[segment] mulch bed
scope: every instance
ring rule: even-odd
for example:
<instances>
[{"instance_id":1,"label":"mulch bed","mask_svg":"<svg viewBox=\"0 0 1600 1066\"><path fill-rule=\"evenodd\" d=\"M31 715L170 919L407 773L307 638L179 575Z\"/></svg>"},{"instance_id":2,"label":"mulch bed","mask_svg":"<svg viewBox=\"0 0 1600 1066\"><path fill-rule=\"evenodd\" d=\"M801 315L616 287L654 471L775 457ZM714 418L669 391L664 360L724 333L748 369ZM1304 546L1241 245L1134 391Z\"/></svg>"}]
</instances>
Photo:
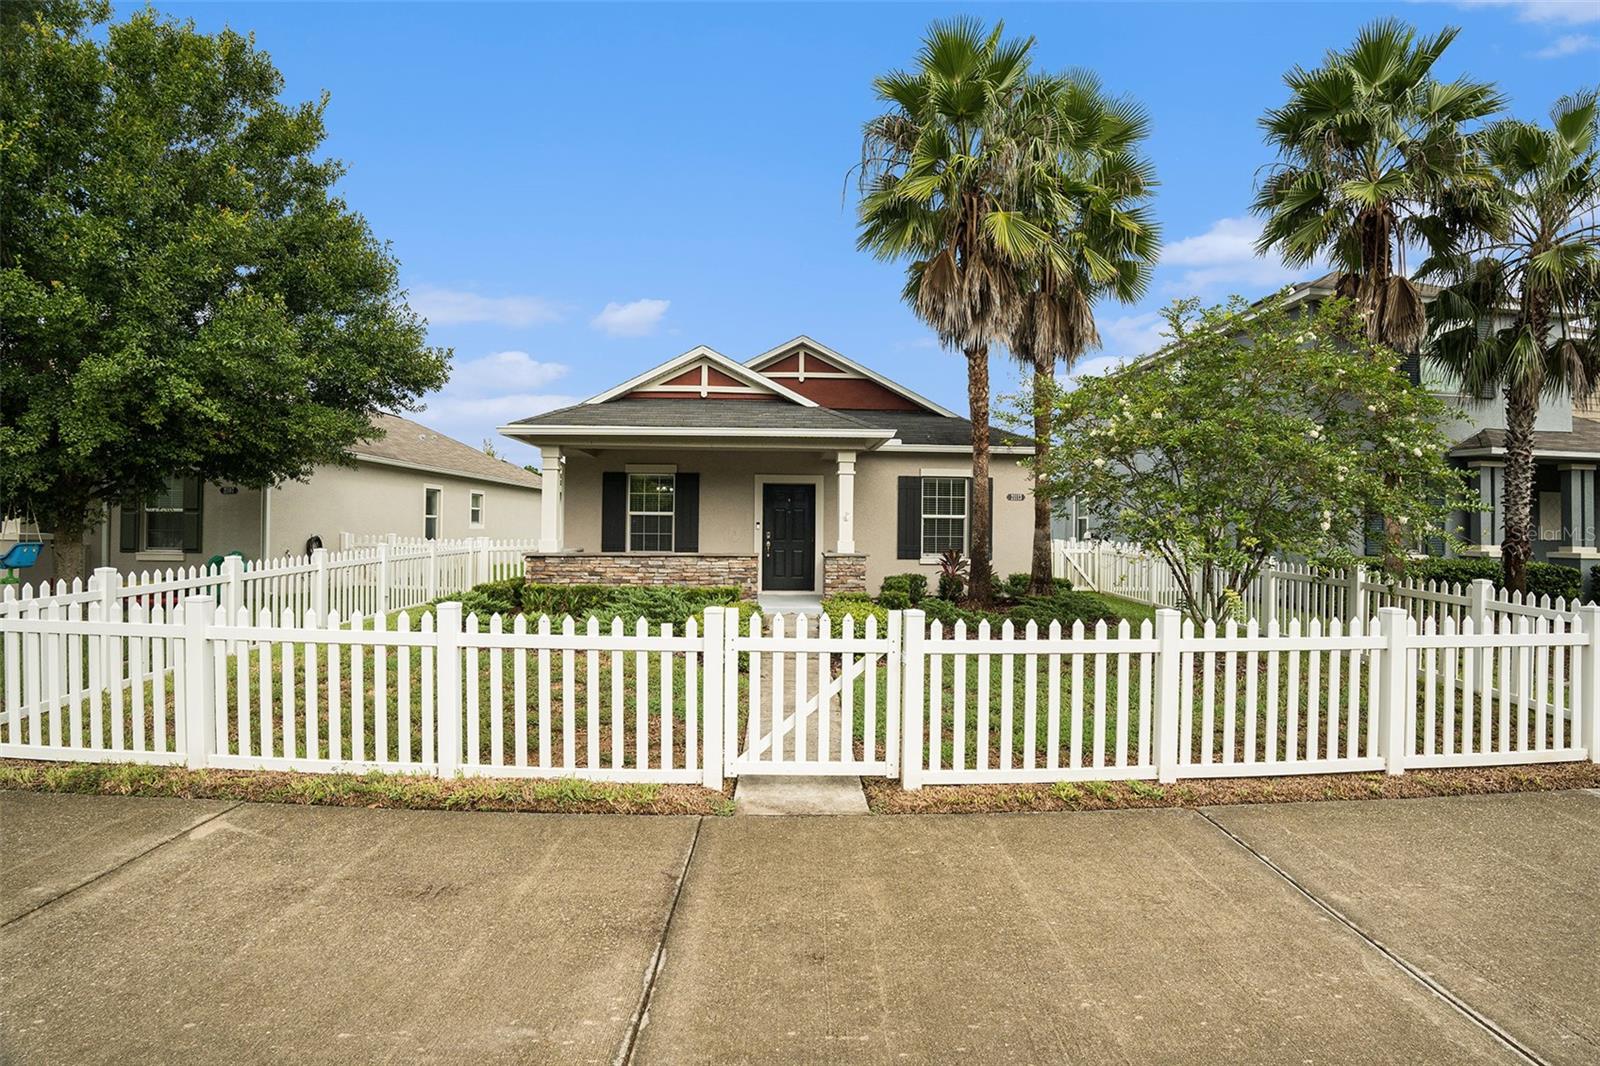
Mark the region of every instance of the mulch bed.
<instances>
[{"instance_id":1,"label":"mulch bed","mask_svg":"<svg viewBox=\"0 0 1600 1066\"><path fill-rule=\"evenodd\" d=\"M1184 781L1161 787L1152 782L1113 782L931 786L907 792L895 781L879 777L863 780L869 807L874 814L968 813L1103 810L1384 798L1411 798L1600 788L1600 763L1574 762L1553 764L1412 771L1395 777L1380 773L1314 775Z\"/></svg>"}]
</instances>

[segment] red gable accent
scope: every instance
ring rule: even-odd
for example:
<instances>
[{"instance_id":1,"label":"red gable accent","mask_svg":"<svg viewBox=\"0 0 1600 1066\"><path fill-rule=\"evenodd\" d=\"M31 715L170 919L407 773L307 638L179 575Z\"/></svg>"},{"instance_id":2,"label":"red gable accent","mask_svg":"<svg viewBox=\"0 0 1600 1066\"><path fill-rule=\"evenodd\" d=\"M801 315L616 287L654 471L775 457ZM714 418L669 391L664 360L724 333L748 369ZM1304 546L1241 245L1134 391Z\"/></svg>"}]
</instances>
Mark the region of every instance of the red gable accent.
<instances>
[{"instance_id":1,"label":"red gable accent","mask_svg":"<svg viewBox=\"0 0 1600 1066\"><path fill-rule=\"evenodd\" d=\"M783 385L815 402L820 406L835 409L881 410L892 411L920 411L920 407L908 399L866 378L814 378L808 375L804 381L791 378L780 379ZM808 356L808 371L812 361Z\"/></svg>"}]
</instances>

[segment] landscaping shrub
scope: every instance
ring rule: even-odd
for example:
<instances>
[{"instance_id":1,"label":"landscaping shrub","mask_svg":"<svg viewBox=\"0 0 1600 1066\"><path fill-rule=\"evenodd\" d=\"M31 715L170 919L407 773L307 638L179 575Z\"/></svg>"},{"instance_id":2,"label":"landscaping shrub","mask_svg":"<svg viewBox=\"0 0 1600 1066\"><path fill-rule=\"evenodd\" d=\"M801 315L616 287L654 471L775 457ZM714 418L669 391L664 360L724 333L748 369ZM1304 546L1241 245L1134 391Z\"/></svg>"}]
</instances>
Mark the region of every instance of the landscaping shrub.
<instances>
[{"instance_id":1,"label":"landscaping shrub","mask_svg":"<svg viewBox=\"0 0 1600 1066\"><path fill-rule=\"evenodd\" d=\"M881 593L877 601L880 606L890 610L902 610L910 608L913 604L909 596L905 591L890 589Z\"/></svg>"},{"instance_id":2,"label":"landscaping shrub","mask_svg":"<svg viewBox=\"0 0 1600 1066\"><path fill-rule=\"evenodd\" d=\"M1591 570L1589 577L1588 589L1586 595L1587 602L1594 603L1600 603L1600 567L1596 567Z\"/></svg>"},{"instance_id":3,"label":"landscaping shrub","mask_svg":"<svg viewBox=\"0 0 1600 1066\"><path fill-rule=\"evenodd\" d=\"M1032 576L1027 573L1012 573L1006 577L1004 581L999 584L997 592L1008 598L1019 599L1027 595Z\"/></svg>"},{"instance_id":4,"label":"landscaping shrub","mask_svg":"<svg viewBox=\"0 0 1600 1066\"><path fill-rule=\"evenodd\" d=\"M558 627L560 618L571 615L582 629L592 616L608 631L613 618L621 618L627 631L631 633L641 617L654 629L662 623L669 623L679 630L691 616L702 618L706 607L740 605L742 620L756 610L754 604L740 604L740 590L733 586L684 587L676 586L618 587L590 584L529 584L518 578L481 584L456 597L463 605L463 614L477 613L482 620L496 613L507 616L523 613L532 619L547 613Z\"/></svg>"},{"instance_id":5,"label":"landscaping shrub","mask_svg":"<svg viewBox=\"0 0 1600 1066\"><path fill-rule=\"evenodd\" d=\"M1496 588L1503 588L1501 560L1492 558L1429 558L1408 561L1404 577L1466 585L1476 579L1488 579L1495 583ZM1574 600L1582 593L1582 575L1574 568L1536 561L1527 565L1527 588L1530 595ZM1365 561L1370 579L1382 582L1381 559L1368 557Z\"/></svg>"},{"instance_id":6,"label":"landscaping shrub","mask_svg":"<svg viewBox=\"0 0 1600 1066\"><path fill-rule=\"evenodd\" d=\"M909 603L915 605L925 597L927 590L927 578L924 574L912 572L890 575L883 579L880 589L880 595L891 592L904 593Z\"/></svg>"},{"instance_id":7,"label":"landscaping shrub","mask_svg":"<svg viewBox=\"0 0 1600 1066\"><path fill-rule=\"evenodd\" d=\"M1041 633L1047 631L1052 622L1059 621L1064 630L1069 630L1073 622L1081 620L1087 630L1100 621L1105 621L1109 627L1115 627L1122 617L1103 597L1093 593L1066 591L1043 597L1025 597L1005 613L1019 629L1031 621L1036 622Z\"/></svg>"},{"instance_id":8,"label":"landscaping shrub","mask_svg":"<svg viewBox=\"0 0 1600 1066\"><path fill-rule=\"evenodd\" d=\"M876 618L880 636L888 632L888 608L872 601L864 596L837 596L824 599L822 603L823 612L827 614L836 626L842 626L842 620L847 617L855 619L855 633L859 635L866 633L866 626L868 618Z\"/></svg>"}]
</instances>

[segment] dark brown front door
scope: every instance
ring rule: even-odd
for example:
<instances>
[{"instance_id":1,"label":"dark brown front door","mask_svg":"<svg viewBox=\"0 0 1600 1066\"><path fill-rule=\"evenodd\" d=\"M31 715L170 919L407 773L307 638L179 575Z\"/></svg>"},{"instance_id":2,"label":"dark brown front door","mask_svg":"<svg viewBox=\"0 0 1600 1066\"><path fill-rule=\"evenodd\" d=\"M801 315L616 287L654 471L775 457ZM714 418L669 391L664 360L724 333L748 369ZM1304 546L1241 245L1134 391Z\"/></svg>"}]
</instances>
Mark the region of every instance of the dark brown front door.
<instances>
[{"instance_id":1,"label":"dark brown front door","mask_svg":"<svg viewBox=\"0 0 1600 1066\"><path fill-rule=\"evenodd\" d=\"M815 486L810 484L786 484L766 483L763 487L762 589L776 591L811 591L815 583Z\"/></svg>"}]
</instances>

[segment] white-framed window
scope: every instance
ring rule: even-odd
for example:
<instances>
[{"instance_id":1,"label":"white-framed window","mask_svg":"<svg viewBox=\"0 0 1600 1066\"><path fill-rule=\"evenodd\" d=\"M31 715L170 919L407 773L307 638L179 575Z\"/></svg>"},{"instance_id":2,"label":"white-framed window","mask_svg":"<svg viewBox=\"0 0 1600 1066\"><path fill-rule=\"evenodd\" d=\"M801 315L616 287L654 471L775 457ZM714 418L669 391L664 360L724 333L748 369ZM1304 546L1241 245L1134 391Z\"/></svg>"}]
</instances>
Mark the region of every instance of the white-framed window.
<instances>
[{"instance_id":1,"label":"white-framed window","mask_svg":"<svg viewBox=\"0 0 1600 1066\"><path fill-rule=\"evenodd\" d=\"M480 491L472 491L469 496L469 523L472 528L482 528L484 523L484 504L485 494Z\"/></svg>"},{"instance_id":2,"label":"white-framed window","mask_svg":"<svg viewBox=\"0 0 1600 1066\"><path fill-rule=\"evenodd\" d=\"M442 488L427 485L424 490L424 538L429 539L439 539L442 496Z\"/></svg>"},{"instance_id":3,"label":"white-framed window","mask_svg":"<svg viewBox=\"0 0 1600 1066\"><path fill-rule=\"evenodd\" d=\"M675 519L675 475L671 473L629 473L628 481L628 551L672 551Z\"/></svg>"},{"instance_id":4,"label":"white-framed window","mask_svg":"<svg viewBox=\"0 0 1600 1066\"><path fill-rule=\"evenodd\" d=\"M936 556L951 549L965 553L967 546L967 479L962 477L922 477L921 484L921 551L924 556Z\"/></svg>"}]
</instances>

